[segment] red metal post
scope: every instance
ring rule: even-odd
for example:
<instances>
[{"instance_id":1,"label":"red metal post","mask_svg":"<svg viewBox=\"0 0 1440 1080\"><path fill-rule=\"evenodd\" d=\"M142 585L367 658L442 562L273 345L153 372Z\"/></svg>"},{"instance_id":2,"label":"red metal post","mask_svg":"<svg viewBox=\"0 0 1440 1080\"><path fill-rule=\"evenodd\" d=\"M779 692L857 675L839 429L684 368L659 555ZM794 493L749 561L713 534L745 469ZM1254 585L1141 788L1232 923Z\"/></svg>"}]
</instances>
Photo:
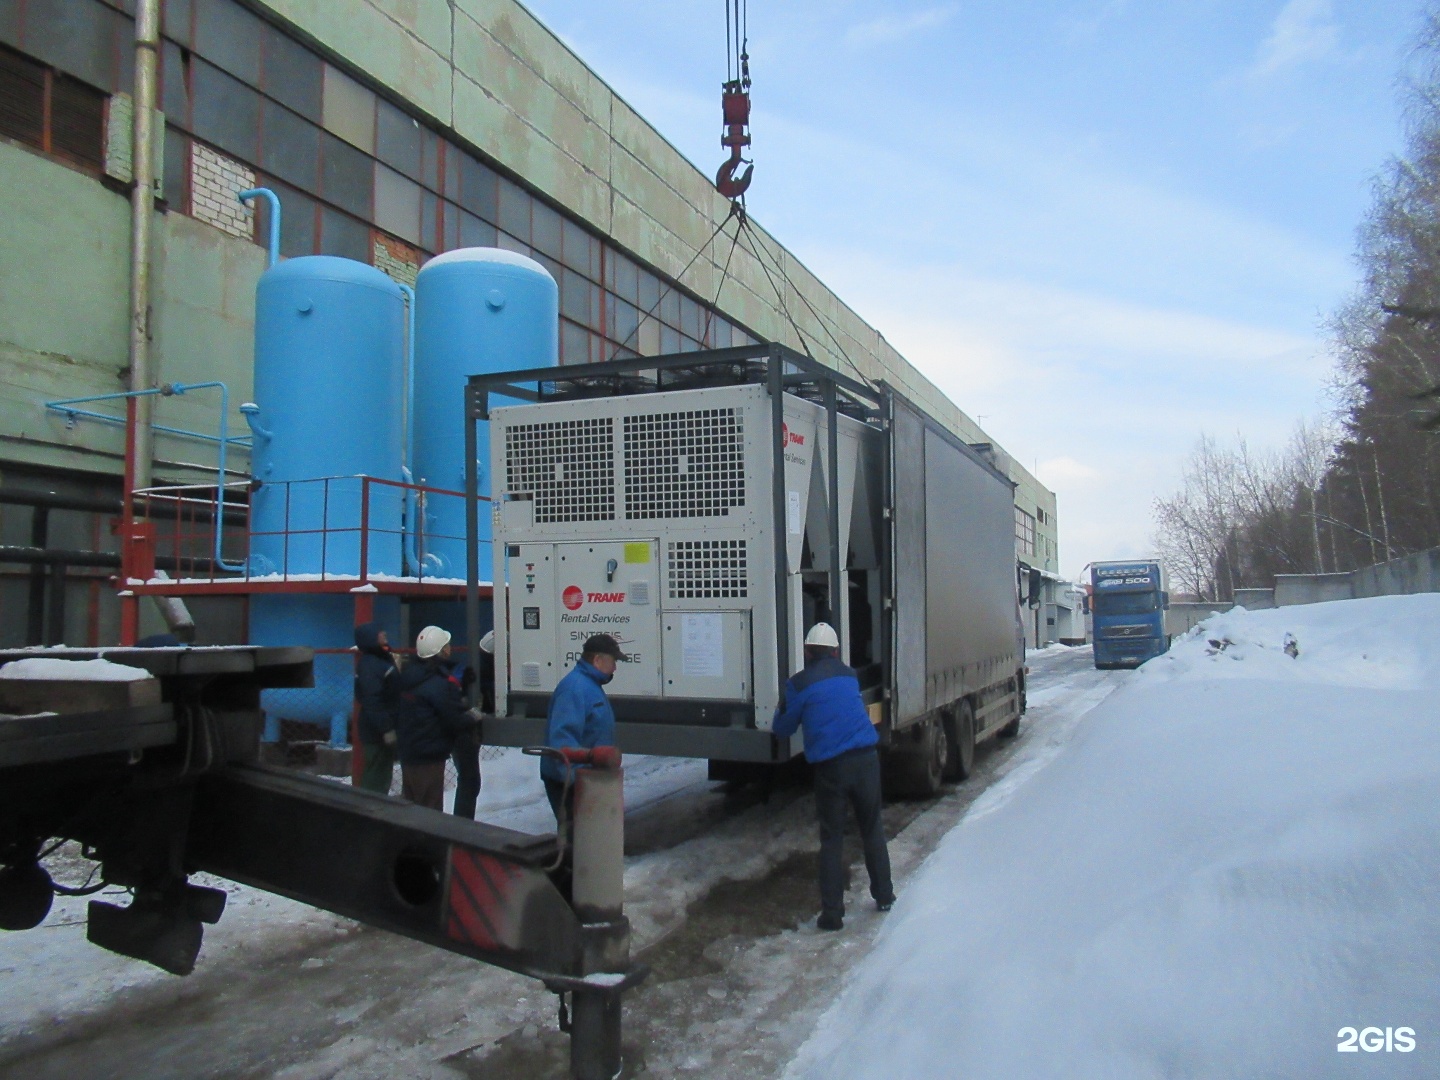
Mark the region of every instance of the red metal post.
<instances>
[{"instance_id":1,"label":"red metal post","mask_svg":"<svg viewBox=\"0 0 1440 1080\"><path fill-rule=\"evenodd\" d=\"M359 576L362 583L368 582L368 552L370 489L370 481L368 477L362 477L362 484L360 518L360 525Z\"/></svg>"}]
</instances>

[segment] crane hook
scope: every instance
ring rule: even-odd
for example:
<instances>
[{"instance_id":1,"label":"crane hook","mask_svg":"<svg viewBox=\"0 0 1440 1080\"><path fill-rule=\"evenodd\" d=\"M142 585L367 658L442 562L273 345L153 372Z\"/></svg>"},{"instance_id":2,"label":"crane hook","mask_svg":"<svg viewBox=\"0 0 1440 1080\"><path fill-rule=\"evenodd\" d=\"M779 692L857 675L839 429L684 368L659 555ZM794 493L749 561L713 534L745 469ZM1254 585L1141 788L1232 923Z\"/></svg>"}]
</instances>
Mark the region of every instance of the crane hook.
<instances>
[{"instance_id":1,"label":"crane hook","mask_svg":"<svg viewBox=\"0 0 1440 1080\"><path fill-rule=\"evenodd\" d=\"M754 165L743 157L743 151L752 141L748 129L751 103L749 98L748 79L727 81L722 86L722 111L725 130L721 140L722 147L729 148L730 155L717 172L715 182L718 191L727 198L738 199L750 185ZM737 178L736 173L742 164L745 170Z\"/></svg>"},{"instance_id":2,"label":"crane hook","mask_svg":"<svg viewBox=\"0 0 1440 1080\"><path fill-rule=\"evenodd\" d=\"M750 185L754 168L753 163L745 162L737 154L721 165L717 173L715 183L718 191L727 198L734 200L743 195ZM746 166L743 173L737 178L734 174L741 163Z\"/></svg>"}]
</instances>

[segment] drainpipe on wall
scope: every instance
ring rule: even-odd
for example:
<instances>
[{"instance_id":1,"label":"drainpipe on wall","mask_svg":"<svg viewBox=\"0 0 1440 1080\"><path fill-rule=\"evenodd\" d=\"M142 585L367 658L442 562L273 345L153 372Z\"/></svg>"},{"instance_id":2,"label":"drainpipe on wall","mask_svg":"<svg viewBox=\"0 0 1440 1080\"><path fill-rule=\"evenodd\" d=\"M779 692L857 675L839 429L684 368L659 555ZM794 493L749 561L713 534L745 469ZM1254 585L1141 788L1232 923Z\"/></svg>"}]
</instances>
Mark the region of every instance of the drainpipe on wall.
<instances>
[{"instance_id":1,"label":"drainpipe on wall","mask_svg":"<svg viewBox=\"0 0 1440 1080\"><path fill-rule=\"evenodd\" d=\"M133 166L129 373L129 387L131 391L151 389L155 385L150 356L150 280L155 171L152 153L154 142L153 121L157 95L157 70L161 0L139 0L136 4L132 158ZM152 481L153 433L151 426L153 399L149 396L136 398L133 444L130 448L132 485L136 488L148 487Z\"/></svg>"}]
</instances>

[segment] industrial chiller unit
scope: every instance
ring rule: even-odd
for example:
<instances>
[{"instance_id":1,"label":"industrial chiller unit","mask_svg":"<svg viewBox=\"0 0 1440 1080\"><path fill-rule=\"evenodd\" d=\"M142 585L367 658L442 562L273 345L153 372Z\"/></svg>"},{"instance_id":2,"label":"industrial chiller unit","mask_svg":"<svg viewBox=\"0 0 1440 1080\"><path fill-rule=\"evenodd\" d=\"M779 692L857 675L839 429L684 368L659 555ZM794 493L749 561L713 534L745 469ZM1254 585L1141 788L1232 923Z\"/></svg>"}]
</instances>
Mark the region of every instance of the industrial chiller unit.
<instances>
[{"instance_id":1,"label":"industrial chiller unit","mask_svg":"<svg viewBox=\"0 0 1440 1080\"><path fill-rule=\"evenodd\" d=\"M892 787L924 794L968 773L977 740L1016 731L1024 705L1024 672L1016 590L1012 484L989 460L892 387L855 380L778 344L474 376L467 390L467 437L476 451L488 436L492 466L489 505L477 502L478 476L466 478L472 538L493 529L493 545L471 544L468 577L474 620L483 579L494 581L498 717L486 723L486 742L518 746L542 741L548 697L591 633L611 633L631 657L608 687L623 751L709 758L718 776L737 763L781 763L801 752L800 738L773 737L772 718L786 678L802 666L804 631L818 619L834 623L886 752Z\"/></svg>"}]
</instances>

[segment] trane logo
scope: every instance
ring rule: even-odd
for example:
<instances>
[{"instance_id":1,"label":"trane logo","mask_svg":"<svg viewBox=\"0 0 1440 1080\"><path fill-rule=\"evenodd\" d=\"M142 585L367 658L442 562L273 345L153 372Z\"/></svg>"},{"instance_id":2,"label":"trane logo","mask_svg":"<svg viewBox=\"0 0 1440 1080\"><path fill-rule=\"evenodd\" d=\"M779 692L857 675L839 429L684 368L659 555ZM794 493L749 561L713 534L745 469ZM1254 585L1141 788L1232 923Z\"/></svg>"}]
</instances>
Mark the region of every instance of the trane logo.
<instances>
[{"instance_id":1,"label":"trane logo","mask_svg":"<svg viewBox=\"0 0 1440 1080\"><path fill-rule=\"evenodd\" d=\"M585 602L594 603L624 603L626 599L626 592L592 592L586 593L577 586L571 585L562 592L562 602L567 609L573 611L578 610Z\"/></svg>"},{"instance_id":2,"label":"trane logo","mask_svg":"<svg viewBox=\"0 0 1440 1080\"><path fill-rule=\"evenodd\" d=\"M802 434L790 431L787 425L782 423L782 447L792 445L804 445L805 438Z\"/></svg>"}]
</instances>

